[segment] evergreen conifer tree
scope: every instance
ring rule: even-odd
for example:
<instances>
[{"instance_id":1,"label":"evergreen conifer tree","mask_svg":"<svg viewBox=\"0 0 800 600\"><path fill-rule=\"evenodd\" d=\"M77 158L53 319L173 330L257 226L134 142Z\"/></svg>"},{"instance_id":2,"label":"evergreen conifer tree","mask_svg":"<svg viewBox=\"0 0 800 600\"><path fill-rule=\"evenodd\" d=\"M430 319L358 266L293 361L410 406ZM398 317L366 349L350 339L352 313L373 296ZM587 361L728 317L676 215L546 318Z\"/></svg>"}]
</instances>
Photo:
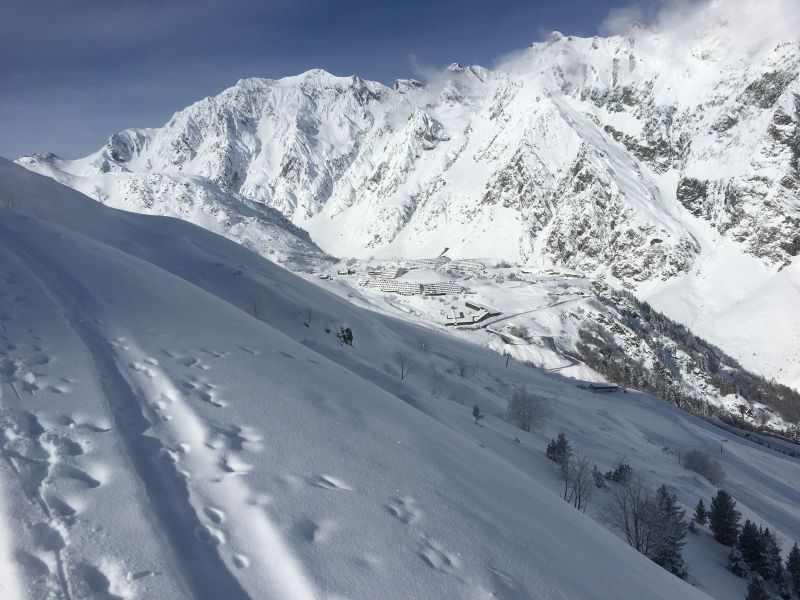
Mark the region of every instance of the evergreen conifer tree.
<instances>
[{"instance_id":1,"label":"evergreen conifer tree","mask_svg":"<svg viewBox=\"0 0 800 600\"><path fill-rule=\"evenodd\" d=\"M758 530L755 525L747 519L742 528L738 539L737 548L741 553L744 560L747 564L749 568L762 575L765 569L766 563L766 556L763 537L763 533Z\"/></svg>"},{"instance_id":2,"label":"evergreen conifer tree","mask_svg":"<svg viewBox=\"0 0 800 600\"><path fill-rule=\"evenodd\" d=\"M682 556L682 550L687 529L687 524L685 520L685 511L678 506L676 496L668 491L664 484L657 491L655 497L655 521L653 525L654 540L653 549L650 555L653 561L672 573L680 577L686 576L687 569Z\"/></svg>"},{"instance_id":3,"label":"evergreen conifer tree","mask_svg":"<svg viewBox=\"0 0 800 600\"><path fill-rule=\"evenodd\" d=\"M693 519L697 524L704 525L708 522L708 517L707 512L701 497L696 507L694 514Z\"/></svg>"},{"instance_id":4,"label":"evergreen conifer tree","mask_svg":"<svg viewBox=\"0 0 800 600\"><path fill-rule=\"evenodd\" d=\"M797 591L800 592L800 550L796 542L795 543L789 553L786 563L786 568Z\"/></svg>"},{"instance_id":5,"label":"evergreen conifer tree","mask_svg":"<svg viewBox=\"0 0 800 600\"><path fill-rule=\"evenodd\" d=\"M756 575L751 581L747 589L747 594L744 600L771 600L770 596L764 587L763 580Z\"/></svg>"},{"instance_id":6,"label":"evergreen conifer tree","mask_svg":"<svg viewBox=\"0 0 800 600\"><path fill-rule=\"evenodd\" d=\"M787 570L782 570L776 582L778 590L779 596L784 600L791 600L792 596L791 587L792 589L791 581L791 577Z\"/></svg>"},{"instance_id":7,"label":"evergreen conifer tree","mask_svg":"<svg viewBox=\"0 0 800 600\"><path fill-rule=\"evenodd\" d=\"M740 551L736 548L732 548L728 557L728 569L737 576L743 578L747 576L749 570L747 564L744 560Z\"/></svg>"},{"instance_id":8,"label":"evergreen conifer tree","mask_svg":"<svg viewBox=\"0 0 800 600\"><path fill-rule=\"evenodd\" d=\"M761 574L766 580L770 580L777 583L781 580L783 569L783 562L779 545L777 540L767 527L762 533L762 544L764 551L764 568Z\"/></svg>"},{"instance_id":9,"label":"evergreen conifer tree","mask_svg":"<svg viewBox=\"0 0 800 600\"><path fill-rule=\"evenodd\" d=\"M556 440L551 440L547 447L546 453L548 458L549 458L558 464L563 468L569 461L572 456L572 449L570 444L563 433L559 433Z\"/></svg>"},{"instance_id":10,"label":"evergreen conifer tree","mask_svg":"<svg viewBox=\"0 0 800 600\"><path fill-rule=\"evenodd\" d=\"M715 539L719 542L728 546L732 546L737 543L739 530L739 520L741 515L735 508L736 504L729 492L720 489L712 499L709 515L710 526Z\"/></svg>"}]
</instances>

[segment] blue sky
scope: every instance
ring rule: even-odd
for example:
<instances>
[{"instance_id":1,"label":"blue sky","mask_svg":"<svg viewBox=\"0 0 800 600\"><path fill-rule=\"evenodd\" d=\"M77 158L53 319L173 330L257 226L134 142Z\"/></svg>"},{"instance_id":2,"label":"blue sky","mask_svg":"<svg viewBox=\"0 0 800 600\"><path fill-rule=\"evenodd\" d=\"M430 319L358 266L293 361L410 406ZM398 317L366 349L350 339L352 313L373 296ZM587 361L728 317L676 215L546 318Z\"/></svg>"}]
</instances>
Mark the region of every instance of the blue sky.
<instances>
[{"instance_id":1,"label":"blue sky","mask_svg":"<svg viewBox=\"0 0 800 600\"><path fill-rule=\"evenodd\" d=\"M25 153L52 151L71 159L98 149L111 133L127 127L161 126L176 110L249 76L280 77L318 66L339 75L353 74L388 83L399 77L415 77L428 68L441 68L453 62L491 66L500 55L522 48L553 30L579 35L592 35L601 30L607 14L626 5L625 0L501 0L422 1L337 0L4 0L0 28L0 155L13 159Z\"/></svg>"}]
</instances>

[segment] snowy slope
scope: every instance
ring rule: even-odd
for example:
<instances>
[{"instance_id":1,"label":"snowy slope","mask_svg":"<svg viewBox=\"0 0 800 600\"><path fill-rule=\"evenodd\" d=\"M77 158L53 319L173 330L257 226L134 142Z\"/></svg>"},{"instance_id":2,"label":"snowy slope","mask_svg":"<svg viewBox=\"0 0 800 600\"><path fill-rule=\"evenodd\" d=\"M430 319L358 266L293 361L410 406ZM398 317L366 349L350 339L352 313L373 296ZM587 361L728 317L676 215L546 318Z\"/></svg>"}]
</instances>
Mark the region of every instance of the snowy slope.
<instances>
[{"instance_id":1,"label":"snowy slope","mask_svg":"<svg viewBox=\"0 0 800 600\"><path fill-rule=\"evenodd\" d=\"M6 597L133 598L697 598L708 597L637 554L612 533L559 499L557 473L542 451L547 438L562 430L603 468L623 454L655 484L666 481L688 507L713 489L681 468L667 449L715 448L729 436L723 456L729 487L747 515L779 532L787 542L800 537L796 492L800 474L798 462L736 437L639 393L602 398L577 389L570 381L513 363L508 369L491 351L357 306L317 288L239 246L183 221L113 211L53 182L4 161L0 163L0 187L4 199L0 229L2 423L0 570ZM526 435L500 420L512 383L526 382L559 401L546 432ZM697 562L689 564L695 583L719 599L744 585L721 569L726 552L704 536L689 541ZM419 368L403 381L386 371L397 347L413 354ZM430 397L433 363L455 401ZM479 368L466 379L445 371L459 357ZM355 346L343 347L327 329L352 326ZM468 412L476 402L491 415L476 428ZM260 321L247 312L254 294L265 301ZM425 353L415 348L419 337L427 339Z\"/></svg>"}]
</instances>

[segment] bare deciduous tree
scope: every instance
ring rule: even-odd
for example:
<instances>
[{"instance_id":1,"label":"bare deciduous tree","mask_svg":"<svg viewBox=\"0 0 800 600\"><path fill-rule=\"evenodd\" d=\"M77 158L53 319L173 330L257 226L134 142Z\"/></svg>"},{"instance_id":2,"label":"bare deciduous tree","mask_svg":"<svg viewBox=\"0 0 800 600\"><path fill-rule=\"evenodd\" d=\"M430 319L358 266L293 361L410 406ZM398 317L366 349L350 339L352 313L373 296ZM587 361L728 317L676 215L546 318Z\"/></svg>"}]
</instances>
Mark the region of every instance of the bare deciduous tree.
<instances>
[{"instance_id":1,"label":"bare deciduous tree","mask_svg":"<svg viewBox=\"0 0 800 600\"><path fill-rule=\"evenodd\" d=\"M624 534L628 543L642 554L649 555L656 536L652 526L654 520L652 515L655 503L653 493L637 474L623 483L612 488L608 502L601 508L600 517L611 526Z\"/></svg>"},{"instance_id":2,"label":"bare deciduous tree","mask_svg":"<svg viewBox=\"0 0 800 600\"><path fill-rule=\"evenodd\" d=\"M531 393L526 386L517 386L513 390L507 413L510 420L520 428L527 432L538 429L543 425L550 413L550 405L546 398Z\"/></svg>"},{"instance_id":3,"label":"bare deciduous tree","mask_svg":"<svg viewBox=\"0 0 800 600\"><path fill-rule=\"evenodd\" d=\"M565 485L564 490L564 500L573 504L576 509L584 511L587 505L592 491L593 481L593 474L590 461L586 457L576 453L576 455L570 458L561 468L561 474Z\"/></svg>"},{"instance_id":4,"label":"bare deciduous tree","mask_svg":"<svg viewBox=\"0 0 800 600\"><path fill-rule=\"evenodd\" d=\"M453 368L458 375L462 377L466 377L470 372L471 368L466 362L463 357L457 357L454 362Z\"/></svg>"},{"instance_id":5,"label":"bare deciduous tree","mask_svg":"<svg viewBox=\"0 0 800 600\"><path fill-rule=\"evenodd\" d=\"M398 349L393 353L393 358L398 369L401 380L413 371L416 365L409 353L402 349Z\"/></svg>"},{"instance_id":6,"label":"bare deciduous tree","mask_svg":"<svg viewBox=\"0 0 800 600\"><path fill-rule=\"evenodd\" d=\"M261 319L262 317L267 311L269 305L269 301L264 295L259 292L254 292L248 297L247 304L249 312L257 319Z\"/></svg>"},{"instance_id":7,"label":"bare deciduous tree","mask_svg":"<svg viewBox=\"0 0 800 600\"><path fill-rule=\"evenodd\" d=\"M432 384L431 393L432 397L437 398L441 397L442 390L442 386L441 382L443 377L440 370L435 363L431 363L432 373Z\"/></svg>"}]
</instances>

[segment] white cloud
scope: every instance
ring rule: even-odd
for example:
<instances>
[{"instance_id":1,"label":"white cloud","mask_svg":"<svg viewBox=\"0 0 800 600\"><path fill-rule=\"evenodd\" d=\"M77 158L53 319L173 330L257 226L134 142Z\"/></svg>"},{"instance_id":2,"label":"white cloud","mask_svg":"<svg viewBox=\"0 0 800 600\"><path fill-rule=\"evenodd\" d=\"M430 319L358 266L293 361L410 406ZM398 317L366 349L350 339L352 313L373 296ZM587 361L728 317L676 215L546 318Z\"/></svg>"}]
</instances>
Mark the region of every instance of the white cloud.
<instances>
[{"instance_id":1,"label":"white cloud","mask_svg":"<svg viewBox=\"0 0 800 600\"><path fill-rule=\"evenodd\" d=\"M762 50L771 50L778 41L797 41L800 37L800 0L662 0L656 4L633 3L611 11L599 29L604 34L627 34L635 23L643 23L656 30L676 44L684 44L688 41L705 40L716 42L730 52L750 54Z\"/></svg>"}]
</instances>

